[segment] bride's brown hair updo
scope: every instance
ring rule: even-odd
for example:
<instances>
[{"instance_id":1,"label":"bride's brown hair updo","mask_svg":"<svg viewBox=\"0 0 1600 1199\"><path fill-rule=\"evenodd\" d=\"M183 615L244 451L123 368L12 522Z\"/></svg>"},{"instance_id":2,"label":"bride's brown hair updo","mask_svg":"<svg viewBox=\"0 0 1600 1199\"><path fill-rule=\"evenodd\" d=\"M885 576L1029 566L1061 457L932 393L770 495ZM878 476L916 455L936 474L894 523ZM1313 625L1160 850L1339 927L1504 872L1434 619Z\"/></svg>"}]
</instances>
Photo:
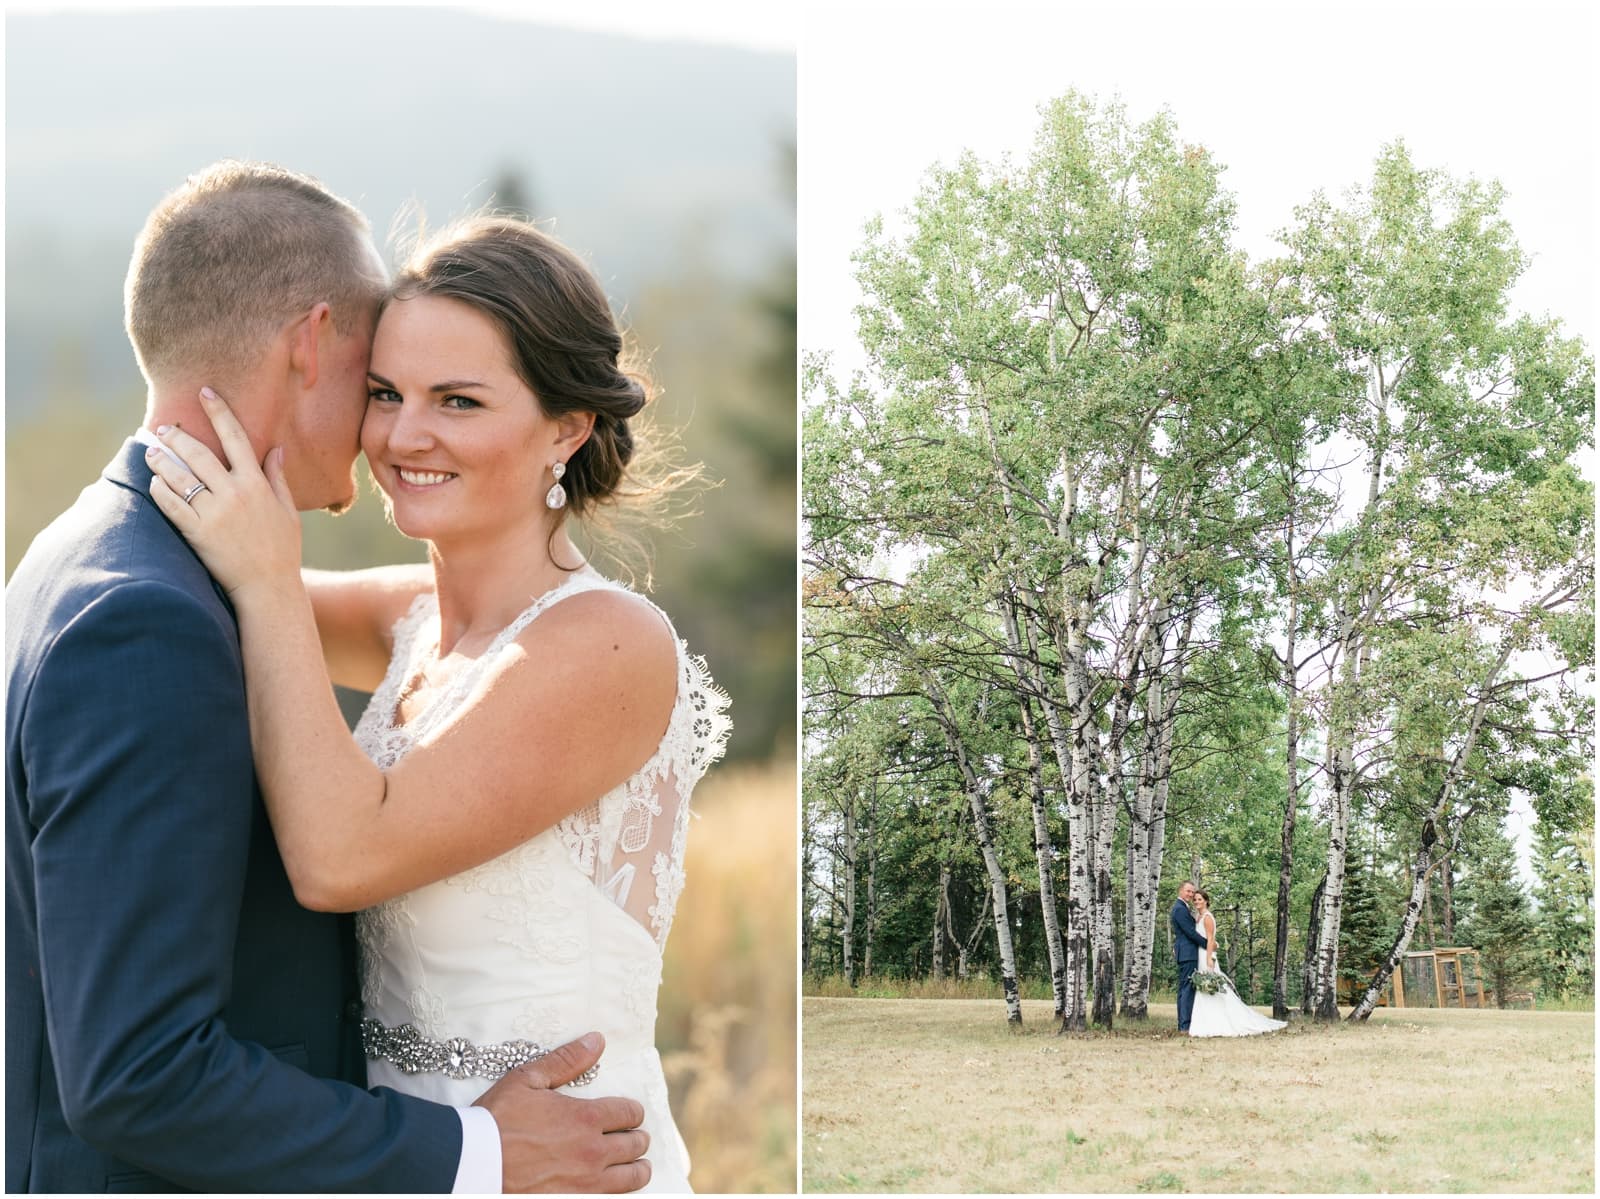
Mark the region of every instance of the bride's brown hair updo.
<instances>
[{"instance_id":1,"label":"bride's brown hair updo","mask_svg":"<svg viewBox=\"0 0 1600 1199\"><path fill-rule=\"evenodd\" d=\"M544 413L553 418L574 412L594 412L594 432L567 462L562 484L568 495L567 512L583 517L618 497L656 497L696 474L694 470L672 471L640 458L632 421L654 397L647 377L623 364L623 338L598 279L576 254L526 221L504 216L477 216L450 226L418 248L393 281L390 299L438 296L463 302L491 319L506 335L514 368L535 395Z\"/></svg>"}]
</instances>

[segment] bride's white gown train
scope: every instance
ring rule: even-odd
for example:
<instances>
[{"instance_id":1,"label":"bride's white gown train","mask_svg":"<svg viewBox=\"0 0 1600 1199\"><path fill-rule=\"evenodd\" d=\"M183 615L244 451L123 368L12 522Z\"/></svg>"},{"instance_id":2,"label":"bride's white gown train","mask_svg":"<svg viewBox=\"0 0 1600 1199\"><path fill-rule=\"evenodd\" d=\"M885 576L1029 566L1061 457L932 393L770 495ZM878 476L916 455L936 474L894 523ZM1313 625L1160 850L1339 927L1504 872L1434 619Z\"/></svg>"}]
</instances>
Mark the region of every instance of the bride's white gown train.
<instances>
[{"instance_id":1,"label":"bride's white gown train","mask_svg":"<svg viewBox=\"0 0 1600 1199\"><path fill-rule=\"evenodd\" d=\"M641 1102L650 1139L651 1191L689 1191L687 1153L672 1117L654 1033L663 947L681 888L690 791L721 751L729 730L725 697L675 634L679 674L675 705L658 749L644 767L620 786L534 839L481 866L385 902L358 915L369 1082L448 1104L469 1104L511 1062L525 1059L529 1042L547 1050L592 1029L605 1035L606 1047L593 1081L571 1091L576 1095L631 1097ZM432 647L439 615L433 594L421 595L397 625L391 666L357 728L356 739L375 762L388 770L414 745L440 730L465 703L489 666L538 615L559 601L595 588L626 589L586 568L530 606L402 728L393 725L402 687Z\"/></svg>"},{"instance_id":2,"label":"bride's white gown train","mask_svg":"<svg viewBox=\"0 0 1600 1199\"><path fill-rule=\"evenodd\" d=\"M1255 1035L1279 1030L1286 1027L1286 1023L1262 1015L1243 1003L1230 985L1226 985L1214 996L1196 990L1189 1031L1191 1037L1234 1037Z\"/></svg>"}]
</instances>

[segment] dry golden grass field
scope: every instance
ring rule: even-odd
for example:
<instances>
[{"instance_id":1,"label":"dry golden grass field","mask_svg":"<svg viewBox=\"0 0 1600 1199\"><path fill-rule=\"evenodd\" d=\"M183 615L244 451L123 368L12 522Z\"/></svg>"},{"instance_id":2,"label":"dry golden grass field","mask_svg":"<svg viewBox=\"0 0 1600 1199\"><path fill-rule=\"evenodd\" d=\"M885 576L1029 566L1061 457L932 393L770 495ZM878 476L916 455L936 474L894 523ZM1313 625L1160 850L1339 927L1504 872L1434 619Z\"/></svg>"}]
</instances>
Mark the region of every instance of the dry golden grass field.
<instances>
[{"instance_id":1,"label":"dry golden grass field","mask_svg":"<svg viewBox=\"0 0 1600 1199\"><path fill-rule=\"evenodd\" d=\"M796 1186L795 1104L796 1084L796 776L793 762L776 762L764 767L714 767L695 794L686 852L686 882L666 948L657 1032L674 1113L691 1154L691 1182L699 1192L792 1193Z\"/></svg>"},{"instance_id":2,"label":"dry golden grass field","mask_svg":"<svg viewBox=\"0 0 1600 1199\"><path fill-rule=\"evenodd\" d=\"M1049 1002L1025 1002L1022 1034L1008 1032L1000 1001L807 998L803 1010L803 1186L807 1192L1591 1192L1595 1190L1594 1016L1593 1012L1381 1011L1365 1026L1295 1024L1281 1034L1237 1040L1194 1040L1177 1034L1173 1007L1153 1005L1150 1025L1079 1037L1056 1037Z\"/></svg>"}]
</instances>

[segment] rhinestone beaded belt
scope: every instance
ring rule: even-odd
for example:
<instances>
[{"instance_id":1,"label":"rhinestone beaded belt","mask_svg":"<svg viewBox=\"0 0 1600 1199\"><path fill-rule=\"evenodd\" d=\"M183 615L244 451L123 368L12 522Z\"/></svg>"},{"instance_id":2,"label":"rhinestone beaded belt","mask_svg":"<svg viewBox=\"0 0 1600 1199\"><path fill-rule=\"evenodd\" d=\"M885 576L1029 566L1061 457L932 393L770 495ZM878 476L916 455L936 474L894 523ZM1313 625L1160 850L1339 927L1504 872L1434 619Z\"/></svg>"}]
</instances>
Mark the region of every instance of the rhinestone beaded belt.
<instances>
[{"instance_id":1,"label":"rhinestone beaded belt","mask_svg":"<svg viewBox=\"0 0 1600 1199\"><path fill-rule=\"evenodd\" d=\"M532 1042L517 1039L478 1047L462 1037L440 1042L424 1038L414 1025L407 1024L391 1029L374 1019L365 1019L361 1025L363 1047L368 1058L388 1061L406 1074L439 1073L456 1080L474 1078L497 1079L512 1068L546 1056L550 1051ZM599 1067L594 1065L567 1085L584 1085L595 1080Z\"/></svg>"}]
</instances>

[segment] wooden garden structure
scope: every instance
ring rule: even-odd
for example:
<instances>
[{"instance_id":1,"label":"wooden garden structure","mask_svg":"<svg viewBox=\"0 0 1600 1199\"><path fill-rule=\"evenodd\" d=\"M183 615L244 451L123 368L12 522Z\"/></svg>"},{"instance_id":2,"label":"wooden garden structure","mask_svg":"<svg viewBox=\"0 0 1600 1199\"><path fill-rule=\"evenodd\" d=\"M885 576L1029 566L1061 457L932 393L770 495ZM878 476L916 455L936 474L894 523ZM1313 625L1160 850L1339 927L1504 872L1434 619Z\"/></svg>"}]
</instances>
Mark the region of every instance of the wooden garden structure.
<instances>
[{"instance_id":1,"label":"wooden garden structure","mask_svg":"<svg viewBox=\"0 0 1600 1199\"><path fill-rule=\"evenodd\" d=\"M1485 991L1479 951L1465 947L1440 947L1432 950L1409 952L1391 979L1389 1000L1393 1007L1486 1007L1489 994ZM1407 986L1412 988L1408 1004Z\"/></svg>"}]
</instances>

